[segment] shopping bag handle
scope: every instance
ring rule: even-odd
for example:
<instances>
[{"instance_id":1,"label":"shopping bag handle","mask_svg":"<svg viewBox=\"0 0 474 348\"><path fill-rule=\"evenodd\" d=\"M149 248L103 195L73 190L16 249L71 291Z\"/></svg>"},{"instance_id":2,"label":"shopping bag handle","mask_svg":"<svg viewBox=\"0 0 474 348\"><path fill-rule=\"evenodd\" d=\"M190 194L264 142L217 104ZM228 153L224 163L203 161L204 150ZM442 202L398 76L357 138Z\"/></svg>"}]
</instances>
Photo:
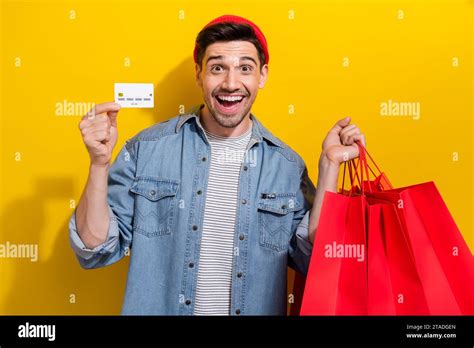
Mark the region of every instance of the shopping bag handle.
<instances>
[{"instance_id":1,"label":"shopping bag handle","mask_svg":"<svg viewBox=\"0 0 474 348\"><path fill-rule=\"evenodd\" d=\"M365 162L368 168L374 176L380 175L383 173L382 172L379 167L373 159L372 157L364 146L360 141L357 141L355 142L358 147L359 151L359 155ZM367 155L377 170L379 174L376 174L370 166L368 164L367 157Z\"/></svg>"},{"instance_id":2,"label":"shopping bag handle","mask_svg":"<svg viewBox=\"0 0 474 348\"><path fill-rule=\"evenodd\" d=\"M368 168L375 178L379 180L377 184L381 186L383 190L388 190L393 189L393 186L387 176L381 170L375 161L362 143L358 142L357 141L357 145L359 146L359 151L363 151L366 168ZM374 170L372 168L367 159L367 156L375 167L378 172L378 174L376 174Z\"/></svg>"},{"instance_id":3,"label":"shopping bag handle","mask_svg":"<svg viewBox=\"0 0 474 348\"><path fill-rule=\"evenodd\" d=\"M358 146L359 154L358 159L352 159L348 161L344 162L344 168L342 186L342 192L344 192L345 174L346 176L347 166L349 174L351 187L349 191L349 196L351 196L354 190L354 184L356 179L363 196L365 190L364 185L364 178L368 183L368 189L371 194L372 192L372 187L370 183L370 172L375 178L383 176L383 174L379 167L373 159L372 157L364 146L359 140L354 143ZM384 174L384 179L388 189L394 188ZM374 170L370 164L369 166L368 158L378 172L378 175ZM360 178L358 177L360 172Z\"/></svg>"},{"instance_id":4,"label":"shopping bag handle","mask_svg":"<svg viewBox=\"0 0 474 348\"><path fill-rule=\"evenodd\" d=\"M351 186L349 192L349 196L351 196L354 190L356 178L363 195L364 193L364 189L363 184L364 180L362 164L363 164L363 154L358 160L354 159L344 162L342 188L341 190L344 194L345 176L347 171L349 173L350 181ZM359 171L361 175L359 179ZM370 192L371 189L369 185Z\"/></svg>"}]
</instances>

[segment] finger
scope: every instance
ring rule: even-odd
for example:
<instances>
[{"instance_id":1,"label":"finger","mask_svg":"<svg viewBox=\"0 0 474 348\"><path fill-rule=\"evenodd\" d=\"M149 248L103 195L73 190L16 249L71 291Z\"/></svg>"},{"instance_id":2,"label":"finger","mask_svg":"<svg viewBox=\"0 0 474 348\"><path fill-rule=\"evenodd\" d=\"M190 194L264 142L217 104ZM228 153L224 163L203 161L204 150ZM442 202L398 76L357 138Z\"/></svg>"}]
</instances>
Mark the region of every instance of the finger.
<instances>
[{"instance_id":1,"label":"finger","mask_svg":"<svg viewBox=\"0 0 474 348\"><path fill-rule=\"evenodd\" d=\"M81 122L84 121L85 124L89 124L90 125L95 123L100 122L108 121L108 117L107 114L95 114L94 116L91 110L90 113L87 114L82 117Z\"/></svg>"},{"instance_id":2,"label":"finger","mask_svg":"<svg viewBox=\"0 0 474 348\"><path fill-rule=\"evenodd\" d=\"M345 145L354 145L354 134L352 134L348 136L347 139L347 144Z\"/></svg>"},{"instance_id":3,"label":"finger","mask_svg":"<svg viewBox=\"0 0 474 348\"><path fill-rule=\"evenodd\" d=\"M342 144L346 146L349 146L353 144L354 142L352 138L352 135L347 135L342 138L344 139L341 139Z\"/></svg>"},{"instance_id":4,"label":"finger","mask_svg":"<svg viewBox=\"0 0 474 348\"><path fill-rule=\"evenodd\" d=\"M336 132L338 135L342 129L348 125L349 125L351 119L349 118L351 117L346 117L336 122L336 124L331 128L330 132Z\"/></svg>"},{"instance_id":5,"label":"finger","mask_svg":"<svg viewBox=\"0 0 474 348\"><path fill-rule=\"evenodd\" d=\"M96 117L92 119L88 119L87 117L82 119L79 124L79 129L82 131L89 129L87 128L95 127L95 125L99 125L103 124L106 126L110 126L110 122L108 116L106 115L97 115Z\"/></svg>"},{"instance_id":6,"label":"finger","mask_svg":"<svg viewBox=\"0 0 474 348\"><path fill-rule=\"evenodd\" d=\"M352 145L354 142L353 137L358 134L361 134L359 129L356 127L341 135L341 142L346 145Z\"/></svg>"},{"instance_id":7,"label":"finger","mask_svg":"<svg viewBox=\"0 0 474 348\"><path fill-rule=\"evenodd\" d=\"M87 119L84 119L84 116L83 118L79 123L79 128L81 131L85 129L86 129L89 125L90 127L91 121Z\"/></svg>"},{"instance_id":8,"label":"finger","mask_svg":"<svg viewBox=\"0 0 474 348\"><path fill-rule=\"evenodd\" d=\"M350 145L349 142L349 137L353 134L350 132L346 132L348 133L345 133L341 135L340 136L341 143L344 145Z\"/></svg>"},{"instance_id":9,"label":"finger","mask_svg":"<svg viewBox=\"0 0 474 348\"><path fill-rule=\"evenodd\" d=\"M109 111L108 113L107 111L108 118L110 122L110 125L114 127L117 127L117 116L119 111Z\"/></svg>"},{"instance_id":10,"label":"finger","mask_svg":"<svg viewBox=\"0 0 474 348\"><path fill-rule=\"evenodd\" d=\"M357 147L352 146L347 146L345 149L344 153L343 151L343 161L347 161L358 157L359 156L359 152Z\"/></svg>"},{"instance_id":11,"label":"finger","mask_svg":"<svg viewBox=\"0 0 474 348\"><path fill-rule=\"evenodd\" d=\"M93 120L89 120L89 125L80 130L82 133L84 137L84 135L93 133L97 131L104 130L110 130L110 121L107 120L98 122L93 122Z\"/></svg>"},{"instance_id":12,"label":"finger","mask_svg":"<svg viewBox=\"0 0 474 348\"><path fill-rule=\"evenodd\" d=\"M357 134L353 136L354 141L357 142L355 141L360 141L364 148L366 148L366 143L365 136L362 134Z\"/></svg>"},{"instance_id":13,"label":"finger","mask_svg":"<svg viewBox=\"0 0 474 348\"><path fill-rule=\"evenodd\" d=\"M110 125L106 123L97 123L88 128L89 132L92 133L100 131L110 131Z\"/></svg>"},{"instance_id":14,"label":"finger","mask_svg":"<svg viewBox=\"0 0 474 348\"><path fill-rule=\"evenodd\" d=\"M342 135L358 127L354 124L350 124L352 125L349 125L345 127L341 130L340 135Z\"/></svg>"},{"instance_id":15,"label":"finger","mask_svg":"<svg viewBox=\"0 0 474 348\"><path fill-rule=\"evenodd\" d=\"M92 136L88 136L88 137L83 138L83 140L87 147L92 148L94 148L96 152L99 150L104 150L103 146L107 141L102 140L98 140L98 139Z\"/></svg>"},{"instance_id":16,"label":"finger","mask_svg":"<svg viewBox=\"0 0 474 348\"><path fill-rule=\"evenodd\" d=\"M102 123L106 124L110 124L110 120L107 114L105 113L101 113L103 114L98 114L94 119L90 120L91 124L98 124Z\"/></svg>"},{"instance_id":17,"label":"finger","mask_svg":"<svg viewBox=\"0 0 474 348\"><path fill-rule=\"evenodd\" d=\"M95 117L96 115L109 112L112 111L116 111L120 110L120 105L114 102L105 102L107 103L103 103L95 105L84 117L86 117L90 119Z\"/></svg>"},{"instance_id":18,"label":"finger","mask_svg":"<svg viewBox=\"0 0 474 348\"><path fill-rule=\"evenodd\" d=\"M91 133L90 136L95 140L101 142L105 140L106 141L110 140L110 131L105 129L99 129L101 130L97 130Z\"/></svg>"},{"instance_id":19,"label":"finger","mask_svg":"<svg viewBox=\"0 0 474 348\"><path fill-rule=\"evenodd\" d=\"M365 140L362 134L353 134L353 135L349 135L345 141L343 143L344 145L349 146L355 145L357 141L360 141L363 147L365 148Z\"/></svg>"}]
</instances>

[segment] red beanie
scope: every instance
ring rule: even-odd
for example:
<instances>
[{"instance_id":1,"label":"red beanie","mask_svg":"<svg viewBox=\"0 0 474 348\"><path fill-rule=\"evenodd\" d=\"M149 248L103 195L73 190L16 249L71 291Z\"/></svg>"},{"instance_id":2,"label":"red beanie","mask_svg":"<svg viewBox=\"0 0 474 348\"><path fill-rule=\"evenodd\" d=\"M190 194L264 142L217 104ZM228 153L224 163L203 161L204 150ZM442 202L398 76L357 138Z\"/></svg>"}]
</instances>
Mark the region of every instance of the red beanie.
<instances>
[{"instance_id":1,"label":"red beanie","mask_svg":"<svg viewBox=\"0 0 474 348\"><path fill-rule=\"evenodd\" d=\"M213 20L206 25L203 30L215 24L222 23L226 23L246 24L250 26L253 30L257 39L261 46L263 50L265 57L265 64L268 64L269 60L269 56L267 43L264 35L262 31L258 27L258 26L249 20L245 19L245 18L233 15L223 15ZM194 50L194 61L197 62L197 58L198 46L197 41Z\"/></svg>"}]
</instances>

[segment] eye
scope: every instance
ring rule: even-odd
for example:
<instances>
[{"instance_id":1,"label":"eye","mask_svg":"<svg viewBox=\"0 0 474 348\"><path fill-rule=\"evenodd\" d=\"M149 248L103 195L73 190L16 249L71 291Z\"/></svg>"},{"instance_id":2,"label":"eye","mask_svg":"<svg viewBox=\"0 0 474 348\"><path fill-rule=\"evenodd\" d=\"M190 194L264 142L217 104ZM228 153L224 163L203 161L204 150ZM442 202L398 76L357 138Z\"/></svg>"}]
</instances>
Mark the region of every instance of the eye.
<instances>
[{"instance_id":1,"label":"eye","mask_svg":"<svg viewBox=\"0 0 474 348\"><path fill-rule=\"evenodd\" d=\"M242 72L246 73L251 72L253 71L253 67L249 65L245 65L241 66L241 68Z\"/></svg>"},{"instance_id":2,"label":"eye","mask_svg":"<svg viewBox=\"0 0 474 348\"><path fill-rule=\"evenodd\" d=\"M221 72L223 69L221 65L213 65L210 70L213 72Z\"/></svg>"}]
</instances>

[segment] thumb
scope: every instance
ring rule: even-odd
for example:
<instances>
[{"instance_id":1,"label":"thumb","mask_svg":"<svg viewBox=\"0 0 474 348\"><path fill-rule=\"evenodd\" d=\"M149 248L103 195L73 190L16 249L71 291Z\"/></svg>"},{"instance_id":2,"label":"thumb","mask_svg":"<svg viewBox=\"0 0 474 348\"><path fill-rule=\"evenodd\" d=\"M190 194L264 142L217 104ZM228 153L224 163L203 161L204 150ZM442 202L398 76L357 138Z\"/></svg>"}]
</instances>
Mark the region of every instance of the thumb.
<instances>
[{"instance_id":1,"label":"thumb","mask_svg":"<svg viewBox=\"0 0 474 348\"><path fill-rule=\"evenodd\" d=\"M351 119L350 117L346 117L342 119L337 122L336 124L342 127L345 127L350 123Z\"/></svg>"},{"instance_id":2,"label":"thumb","mask_svg":"<svg viewBox=\"0 0 474 348\"><path fill-rule=\"evenodd\" d=\"M342 119L338 120L334 126L333 125L332 131L336 131L339 134L340 131L350 123L351 119L350 117L346 117Z\"/></svg>"}]
</instances>

